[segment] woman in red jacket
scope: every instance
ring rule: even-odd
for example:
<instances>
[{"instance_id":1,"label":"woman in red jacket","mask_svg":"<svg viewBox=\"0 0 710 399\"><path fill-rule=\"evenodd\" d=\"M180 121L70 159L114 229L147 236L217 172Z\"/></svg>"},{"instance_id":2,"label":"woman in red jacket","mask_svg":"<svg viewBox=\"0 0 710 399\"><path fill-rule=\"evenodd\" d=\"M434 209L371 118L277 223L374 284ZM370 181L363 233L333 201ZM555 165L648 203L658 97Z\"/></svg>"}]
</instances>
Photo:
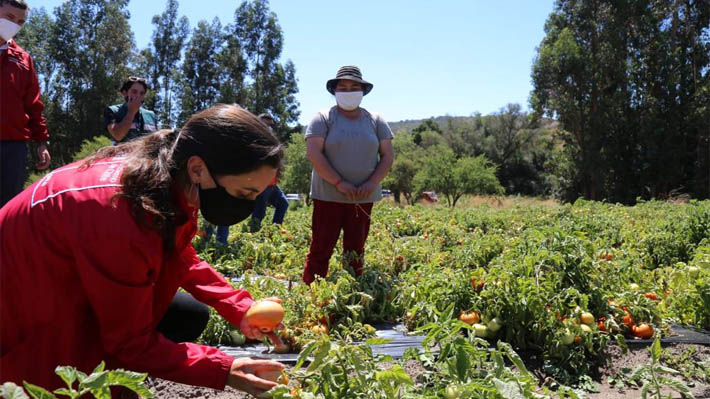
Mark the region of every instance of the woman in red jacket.
<instances>
[{"instance_id":1,"label":"woman in red jacket","mask_svg":"<svg viewBox=\"0 0 710 399\"><path fill-rule=\"evenodd\" d=\"M211 224L231 225L250 216L255 197L267 187L281 165L283 153L280 143L255 116L237 106L219 105L194 115L179 131L162 131L116 147L105 148L86 160L59 168L25 190L0 210L0 380L21 384L23 380L54 390L63 384L53 370L60 365L70 365L88 373L104 359L109 368L124 368L183 383L222 389L227 385L256 395L276 385L256 376L262 372L283 369L283 364L266 360L236 359L212 347L191 343L205 326L207 314L201 303L210 305L251 339L262 337L244 315L253 302L248 291L236 290L208 264L199 260L190 242L196 232L198 209ZM178 293L180 287L192 295Z\"/></svg>"}]
</instances>

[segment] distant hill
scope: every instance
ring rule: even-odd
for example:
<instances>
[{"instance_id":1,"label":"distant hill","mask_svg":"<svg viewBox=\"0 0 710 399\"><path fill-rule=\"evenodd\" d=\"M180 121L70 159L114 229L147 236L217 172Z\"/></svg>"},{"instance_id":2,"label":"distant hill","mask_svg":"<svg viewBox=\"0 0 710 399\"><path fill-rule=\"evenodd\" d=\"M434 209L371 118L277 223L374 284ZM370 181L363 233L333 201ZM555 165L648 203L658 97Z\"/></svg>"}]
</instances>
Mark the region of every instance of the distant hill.
<instances>
[{"instance_id":1,"label":"distant hill","mask_svg":"<svg viewBox=\"0 0 710 399\"><path fill-rule=\"evenodd\" d=\"M445 116L439 116L430 118L413 120L407 120L392 122L387 122L393 132L396 132L403 129L410 132L415 128L428 119L432 119L443 129L446 125L449 119L453 119L462 122L472 122L475 117L471 116ZM541 123L541 127L548 128L557 128L559 124L558 122L552 119L544 118ZM483 116L484 119L489 116Z\"/></svg>"},{"instance_id":2,"label":"distant hill","mask_svg":"<svg viewBox=\"0 0 710 399\"><path fill-rule=\"evenodd\" d=\"M469 120L473 120L475 117L467 116L450 116L440 116L423 119L411 120L407 120L392 122L388 122L390 127L393 132L404 129L405 130L410 131L418 126L425 121L429 119L433 119L437 123L443 128L446 124L449 119Z\"/></svg>"}]
</instances>

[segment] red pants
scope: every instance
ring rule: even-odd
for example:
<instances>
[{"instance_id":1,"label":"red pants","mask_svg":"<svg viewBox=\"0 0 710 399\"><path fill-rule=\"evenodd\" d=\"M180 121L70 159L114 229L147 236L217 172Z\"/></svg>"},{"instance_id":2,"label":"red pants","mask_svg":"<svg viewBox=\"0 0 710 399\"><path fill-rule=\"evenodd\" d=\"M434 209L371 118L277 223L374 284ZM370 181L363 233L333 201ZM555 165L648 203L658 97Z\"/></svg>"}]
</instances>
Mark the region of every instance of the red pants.
<instances>
[{"instance_id":1,"label":"red pants","mask_svg":"<svg viewBox=\"0 0 710 399\"><path fill-rule=\"evenodd\" d=\"M373 203L352 204L331 202L313 199L314 206L312 218L312 239L309 252L306 258L303 280L306 284L310 284L318 274L323 277L327 275L329 261L342 229L343 233L343 254L354 251L358 258L351 261L350 265L358 276L362 273L364 246L369 232L370 224L370 217Z\"/></svg>"}]
</instances>

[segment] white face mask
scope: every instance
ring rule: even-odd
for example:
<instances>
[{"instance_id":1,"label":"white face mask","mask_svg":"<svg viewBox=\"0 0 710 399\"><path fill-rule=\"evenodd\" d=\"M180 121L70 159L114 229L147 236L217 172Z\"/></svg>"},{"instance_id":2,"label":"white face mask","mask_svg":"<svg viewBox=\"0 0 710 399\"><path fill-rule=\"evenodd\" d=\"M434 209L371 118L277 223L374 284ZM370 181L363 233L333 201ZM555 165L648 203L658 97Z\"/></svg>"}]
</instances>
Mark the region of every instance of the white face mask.
<instances>
[{"instance_id":1,"label":"white face mask","mask_svg":"<svg viewBox=\"0 0 710 399\"><path fill-rule=\"evenodd\" d=\"M343 109L348 111L352 111L358 108L362 100L364 94L363 91L356 91L354 92L335 92L336 101L339 107Z\"/></svg>"},{"instance_id":2,"label":"white face mask","mask_svg":"<svg viewBox=\"0 0 710 399\"><path fill-rule=\"evenodd\" d=\"M17 34L21 27L21 26L15 23L4 18L0 18L0 37L4 43L10 40Z\"/></svg>"}]
</instances>

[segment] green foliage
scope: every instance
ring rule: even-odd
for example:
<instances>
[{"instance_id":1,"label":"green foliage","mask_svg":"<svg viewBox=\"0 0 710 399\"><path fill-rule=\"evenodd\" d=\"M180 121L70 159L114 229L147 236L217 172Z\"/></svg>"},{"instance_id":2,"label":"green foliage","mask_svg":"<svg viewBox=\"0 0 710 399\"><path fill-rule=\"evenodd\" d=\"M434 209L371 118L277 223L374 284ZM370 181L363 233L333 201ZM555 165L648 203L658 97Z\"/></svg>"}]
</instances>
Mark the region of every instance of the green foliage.
<instances>
[{"instance_id":1,"label":"green foliage","mask_svg":"<svg viewBox=\"0 0 710 399\"><path fill-rule=\"evenodd\" d=\"M558 0L545 26L545 37L539 47L532 73L534 90L531 96L531 104L537 116L545 115L558 119L566 133L560 136L564 140L566 158L574 165L564 175L562 196L569 200L582 196L589 199L633 203L638 198L666 198L680 191L702 198L710 196L709 158L706 151L710 142L706 126L710 114L707 105L710 91L710 49L706 28L710 23L710 14L705 3L671 2L656 0L645 0L638 2L592 2L577 0Z\"/></svg>"},{"instance_id":2,"label":"green foliage","mask_svg":"<svg viewBox=\"0 0 710 399\"><path fill-rule=\"evenodd\" d=\"M211 24L203 20L198 22L197 26L193 31L190 40L186 46L181 71L180 87L181 111L177 121L177 126L182 126L191 115L215 104L219 93L220 78L224 71L216 61L215 54L218 54L222 44L222 26L216 16Z\"/></svg>"},{"instance_id":3,"label":"green foliage","mask_svg":"<svg viewBox=\"0 0 710 399\"><path fill-rule=\"evenodd\" d=\"M152 23L155 27L152 35L151 46L146 51L147 64L145 74L150 77L153 86L152 91L156 94L154 102L145 104L151 109L155 109L159 119L165 127L173 127L174 107L173 91L174 77L178 71L177 66L182 54L183 47L189 34L189 20L184 16L178 19L178 0L167 0L166 9L162 14L153 16Z\"/></svg>"},{"instance_id":4,"label":"green foliage","mask_svg":"<svg viewBox=\"0 0 710 399\"><path fill-rule=\"evenodd\" d=\"M269 10L268 0L247 0L242 2L236 10L234 23L229 28L231 35L238 39L243 52L247 75L252 79L247 89L244 106L255 114L267 112L275 118L277 126L274 130L280 134L289 132L288 125L296 122L300 113L295 95L298 91L295 72L295 65L289 60L282 64L278 62L282 53L283 39L283 33L275 13ZM285 142L289 141L287 136L278 138Z\"/></svg>"},{"instance_id":5,"label":"green foliage","mask_svg":"<svg viewBox=\"0 0 710 399\"><path fill-rule=\"evenodd\" d=\"M307 157L306 150L306 143L302 134L296 133L291 136L292 140L285 150L285 166L282 177L280 181L280 185L285 192L302 194L308 198L310 191L310 181L312 166Z\"/></svg>"},{"instance_id":6,"label":"green foliage","mask_svg":"<svg viewBox=\"0 0 710 399\"><path fill-rule=\"evenodd\" d=\"M92 155L100 149L104 147L111 146L111 141L107 136L103 135L101 136L97 136L91 139L87 139L83 141L80 150L74 154L72 161L77 161L85 158Z\"/></svg>"},{"instance_id":7,"label":"green foliage","mask_svg":"<svg viewBox=\"0 0 710 399\"><path fill-rule=\"evenodd\" d=\"M105 364L102 362L88 375L70 366L60 366L55 369L56 374L65 382L67 388L59 388L53 392L24 381L24 390L20 387L13 383L7 382L0 387L3 399L58 399L57 395L74 399L91 395L97 399L111 399L110 387L120 386L130 389L144 398L153 398L153 394L144 384L147 374L137 373L121 369L113 370L104 370Z\"/></svg>"},{"instance_id":8,"label":"green foliage","mask_svg":"<svg viewBox=\"0 0 710 399\"><path fill-rule=\"evenodd\" d=\"M429 154L423 162L421 167L414 177L414 184L417 192L432 190L445 196L449 206L454 207L463 194L503 194L503 189L495 176L496 168L483 155L475 158L467 157L456 160L453 152L447 146L439 145L429 149L427 153Z\"/></svg>"},{"instance_id":9,"label":"green foliage","mask_svg":"<svg viewBox=\"0 0 710 399\"><path fill-rule=\"evenodd\" d=\"M657 336L649 350L651 354L651 364L638 366L630 378L633 380L640 380L644 382L641 388L641 398L645 399L649 397L649 393L654 398L661 399L665 397L661 390L662 387L671 389L680 393L683 397L694 398L690 390L682 381L665 376L665 374L678 375L678 371L669 367L660 364L660 360L662 352L659 338Z\"/></svg>"}]
</instances>

